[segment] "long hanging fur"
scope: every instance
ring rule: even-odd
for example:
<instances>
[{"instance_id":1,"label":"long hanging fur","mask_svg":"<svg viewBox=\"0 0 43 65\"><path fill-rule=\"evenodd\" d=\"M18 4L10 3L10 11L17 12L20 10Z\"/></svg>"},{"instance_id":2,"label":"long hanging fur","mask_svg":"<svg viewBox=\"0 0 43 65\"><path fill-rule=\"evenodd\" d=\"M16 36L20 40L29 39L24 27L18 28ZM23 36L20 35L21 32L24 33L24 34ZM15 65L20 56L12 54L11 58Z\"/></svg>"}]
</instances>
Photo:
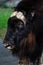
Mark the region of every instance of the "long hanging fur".
<instances>
[{"instance_id":1,"label":"long hanging fur","mask_svg":"<svg viewBox=\"0 0 43 65\"><path fill-rule=\"evenodd\" d=\"M15 55L19 57L20 61L19 63L22 63L22 59L24 64L24 65L27 64L25 65L29 64L30 61L30 64L33 63L33 65L36 65L34 64L39 65L42 52L43 48L43 0L22 0L17 6L15 9L15 11L10 17L8 20L8 25L7 32L4 39L4 46L12 51L13 55Z\"/></svg>"}]
</instances>

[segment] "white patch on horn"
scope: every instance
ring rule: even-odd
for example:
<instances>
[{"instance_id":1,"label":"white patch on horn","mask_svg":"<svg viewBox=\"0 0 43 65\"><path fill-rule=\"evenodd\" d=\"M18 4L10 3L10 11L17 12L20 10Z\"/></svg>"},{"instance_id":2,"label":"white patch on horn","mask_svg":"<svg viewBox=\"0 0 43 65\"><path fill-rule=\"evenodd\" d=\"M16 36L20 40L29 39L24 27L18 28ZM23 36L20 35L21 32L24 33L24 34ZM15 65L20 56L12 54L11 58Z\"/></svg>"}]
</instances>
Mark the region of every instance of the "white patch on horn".
<instances>
[{"instance_id":1,"label":"white patch on horn","mask_svg":"<svg viewBox=\"0 0 43 65\"><path fill-rule=\"evenodd\" d=\"M16 16L18 12L16 11L12 13L10 17Z\"/></svg>"},{"instance_id":2,"label":"white patch on horn","mask_svg":"<svg viewBox=\"0 0 43 65\"><path fill-rule=\"evenodd\" d=\"M25 25L26 23L26 19L22 12L18 12L16 11L12 13L10 17L16 16L16 17L24 22Z\"/></svg>"},{"instance_id":3,"label":"white patch on horn","mask_svg":"<svg viewBox=\"0 0 43 65\"><path fill-rule=\"evenodd\" d=\"M24 22L25 25L26 23L26 19L22 12L18 12L18 15L17 13L16 17Z\"/></svg>"}]
</instances>

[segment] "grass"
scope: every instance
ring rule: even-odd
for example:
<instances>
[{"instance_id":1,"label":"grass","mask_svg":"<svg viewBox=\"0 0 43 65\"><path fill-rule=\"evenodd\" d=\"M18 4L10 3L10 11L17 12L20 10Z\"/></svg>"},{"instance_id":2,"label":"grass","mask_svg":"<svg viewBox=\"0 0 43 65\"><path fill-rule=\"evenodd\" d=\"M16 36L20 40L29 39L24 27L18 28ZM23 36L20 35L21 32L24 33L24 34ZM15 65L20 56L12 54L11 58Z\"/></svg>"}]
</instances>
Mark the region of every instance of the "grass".
<instances>
[{"instance_id":1,"label":"grass","mask_svg":"<svg viewBox=\"0 0 43 65\"><path fill-rule=\"evenodd\" d=\"M6 32L7 24L8 19L13 11L11 8L0 8L0 38L2 38L3 39Z\"/></svg>"}]
</instances>

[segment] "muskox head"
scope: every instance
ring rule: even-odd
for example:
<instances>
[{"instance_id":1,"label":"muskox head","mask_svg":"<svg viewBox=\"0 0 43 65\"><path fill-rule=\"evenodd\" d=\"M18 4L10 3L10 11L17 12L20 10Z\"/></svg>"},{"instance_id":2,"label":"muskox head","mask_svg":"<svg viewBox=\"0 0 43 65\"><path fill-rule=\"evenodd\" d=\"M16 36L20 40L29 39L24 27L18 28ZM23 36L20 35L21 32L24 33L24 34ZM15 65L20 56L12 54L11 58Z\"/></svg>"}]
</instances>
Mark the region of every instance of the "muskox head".
<instances>
[{"instance_id":1,"label":"muskox head","mask_svg":"<svg viewBox=\"0 0 43 65\"><path fill-rule=\"evenodd\" d=\"M32 53L34 51L35 45L35 35L32 31L32 29L31 31L32 27L31 23L27 20L26 19L24 15L22 14L24 13L18 12L14 12L8 20L8 25L6 34L4 40L4 46L9 49L13 51L13 55L15 52L19 55L29 56L28 55L30 54L28 52ZM33 17L33 14L32 15ZM31 52L31 50L32 50L32 51ZM25 51L26 51L26 52L25 53Z\"/></svg>"}]
</instances>

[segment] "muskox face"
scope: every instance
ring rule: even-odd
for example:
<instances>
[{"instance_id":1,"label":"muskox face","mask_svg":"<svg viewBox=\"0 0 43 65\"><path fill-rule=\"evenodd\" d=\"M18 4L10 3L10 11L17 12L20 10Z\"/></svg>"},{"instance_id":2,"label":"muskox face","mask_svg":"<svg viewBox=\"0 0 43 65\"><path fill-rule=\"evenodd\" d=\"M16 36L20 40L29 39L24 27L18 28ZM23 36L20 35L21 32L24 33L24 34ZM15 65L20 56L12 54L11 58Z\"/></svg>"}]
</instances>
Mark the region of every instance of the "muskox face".
<instances>
[{"instance_id":1,"label":"muskox face","mask_svg":"<svg viewBox=\"0 0 43 65\"><path fill-rule=\"evenodd\" d=\"M17 16L15 16L14 15L9 18L9 20L8 20L8 27L7 27L7 31L4 39L4 46L9 49L12 50L13 53L14 55L14 52L17 52L17 54L21 56L21 55L28 56L29 55L29 53L33 53L34 50L35 48L35 44L37 43L35 42L35 34L32 32L32 25L30 24L30 22L27 22L27 20L25 18L23 18L23 16L20 15L20 17ZM31 50L31 49L33 49ZM20 17L21 17L21 18ZM19 18L20 18L20 19ZM22 19L23 18L23 19Z\"/></svg>"},{"instance_id":2,"label":"muskox face","mask_svg":"<svg viewBox=\"0 0 43 65\"><path fill-rule=\"evenodd\" d=\"M25 23L23 23L25 22L19 19L15 16L11 16L8 21L8 25L6 34L4 40L4 46L8 48L8 49L12 49L16 47L19 47L22 39L26 36L26 30L27 32L26 24L26 20ZM23 17L22 15L21 17ZM27 27L28 27L28 26L27 25Z\"/></svg>"}]
</instances>

